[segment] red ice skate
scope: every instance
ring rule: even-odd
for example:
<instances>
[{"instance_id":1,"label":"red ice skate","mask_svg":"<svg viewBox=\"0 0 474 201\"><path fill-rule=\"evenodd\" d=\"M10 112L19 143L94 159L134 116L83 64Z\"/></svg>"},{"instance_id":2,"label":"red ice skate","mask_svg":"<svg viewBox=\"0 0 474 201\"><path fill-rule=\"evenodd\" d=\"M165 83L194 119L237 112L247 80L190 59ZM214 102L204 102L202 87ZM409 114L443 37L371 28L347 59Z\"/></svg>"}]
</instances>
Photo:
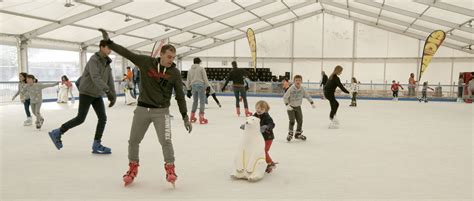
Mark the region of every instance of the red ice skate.
<instances>
[{"instance_id":1,"label":"red ice skate","mask_svg":"<svg viewBox=\"0 0 474 201\"><path fill-rule=\"evenodd\" d=\"M177 175L175 173L175 165L173 164L165 163L166 177L167 181L171 183L173 186L174 189L175 187L175 182L177 179Z\"/></svg>"},{"instance_id":2,"label":"red ice skate","mask_svg":"<svg viewBox=\"0 0 474 201\"><path fill-rule=\"evenodd\" d=\"M136 177L138 173L138 169L139 165L138 162L134 161L133 161L129 163L129 169L123 177L123 181L126 183L124 185L126 186L133 182L135 177Z\"/></svg>"},{"instance_id":3,"label":"red ice skate","mask_svg":"<svg viewBox=\"0 0 474 201\"><path fill-rule=\"evenodd\" d=\"M199 116L199 120L200 124L207 124L208 122L208 118L207 120L204 116L204 113L200 113Z\"/></svg>"},{"instance_id":4,"label":"red ice skate","mask_svg":"<svg viewBox=\"0 0 474 201\"><path fill-rule=\"evenodd\" d=\"M193 112L191 112L191 116L190 119L191 123L195 123L197 120L196 116L195 118L195 113Z\"/></svg>"},{"instance_id":5,"label":"red ice skate","mask_svg":"<svg viewBox=\"0 0 474 201\"><path fill-rule=\"evenodd\" d=\"M249 108L245 108L245 116L247 117L252 116L252 113L247 109Z\"/></svg>"}]
</instances>

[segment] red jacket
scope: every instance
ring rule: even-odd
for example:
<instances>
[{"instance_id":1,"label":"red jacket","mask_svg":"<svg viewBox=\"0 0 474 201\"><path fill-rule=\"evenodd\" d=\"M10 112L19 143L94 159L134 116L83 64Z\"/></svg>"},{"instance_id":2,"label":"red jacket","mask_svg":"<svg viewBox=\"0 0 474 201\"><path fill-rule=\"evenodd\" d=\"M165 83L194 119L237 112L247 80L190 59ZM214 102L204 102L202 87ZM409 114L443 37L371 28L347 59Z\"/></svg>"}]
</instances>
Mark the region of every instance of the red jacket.
<instances>
[{"instance_id":1,"label":"red jacket","mask_svg":"<svg viewBox=\"0 0 474 201\"><path fill-rule=\"evenodd\" d=\"M394 91L398 91L399 89L399 87L403 89L403 88L400 84L396 83L395 83L391 85L391 90Z\"/></svg>"}]
</instances>

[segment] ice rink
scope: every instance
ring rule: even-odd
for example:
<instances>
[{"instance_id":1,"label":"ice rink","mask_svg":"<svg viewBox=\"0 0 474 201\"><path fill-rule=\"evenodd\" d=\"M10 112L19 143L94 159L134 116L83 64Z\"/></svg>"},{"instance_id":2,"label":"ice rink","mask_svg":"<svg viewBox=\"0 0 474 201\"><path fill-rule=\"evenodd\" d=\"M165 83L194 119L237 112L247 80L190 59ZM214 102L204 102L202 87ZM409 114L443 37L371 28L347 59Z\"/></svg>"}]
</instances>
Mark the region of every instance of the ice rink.
<instances>
[{"instance_id":1,"label":"ice rink","mask_svg":"<svg viewBox=\"0 0 474 201\"><path fill-rule=\"evenodd\" d=\"M279 162L276 170L256 183L230 179L235 154L242 136L239 126L245 121L245 117L236 117L233 97L219 97L223 106L219 108L210 97L206 115L209 120L209 125L194 124L193 132L189 135L185 130L175 100L172 100L171 114L176 117L172 121L173 142L175 150L177 181L175 190L166 181L161 148L152 125L141 144L139 173L134 183L127 187L123 185L122 176L128 168L127 149L132 117L135 106L125 106L123 97L119 97L116 106L107 110L108 119L102 143L112 148L112 155L93 155L91 149L97 117L91 108L85 123L67 132L62 138L64 146L60 151L56 150L47 133L76 115L78 103L72 104L43 103L42 112L45 122L40 132L33 127L23 127L25 116L22 104L0 105L1 141L1 201L20 200L187 200L341 200L473 200L473 105L450 102L438 102L420 103L412 101L392 101L358 100L358 108L350 108L348 100L339 100L340 106L337 116L341 123L340 129L328 129L329 102L325 100L315 99L316 109L312 109L305 99L303 105L304 119L303 130L308 139L304 142L298 140L287 143L288 118L282 98L265 98L271 105L270 113L276 124L274 141L270 151L273 160ZM250 97L249 104L253 113L255 102L263 98ZM188 110L192 103L188 98Z\"/></svg>"}]
</instances>

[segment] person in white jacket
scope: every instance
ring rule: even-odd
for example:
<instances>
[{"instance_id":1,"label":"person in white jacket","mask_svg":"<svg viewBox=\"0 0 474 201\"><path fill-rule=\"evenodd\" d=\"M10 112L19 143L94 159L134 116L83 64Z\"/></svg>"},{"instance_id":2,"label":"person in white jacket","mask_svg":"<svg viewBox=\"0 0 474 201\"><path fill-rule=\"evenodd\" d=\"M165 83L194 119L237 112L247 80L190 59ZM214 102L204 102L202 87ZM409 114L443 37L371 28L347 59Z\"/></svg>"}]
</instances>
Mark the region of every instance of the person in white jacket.
<instances>
[{"instance_id":1,"label":"person in white jacket","mask_svg":"<svg viewBox=\"0 0 474 201\"><path fill-rule=\"evenodd\" d=\"M351 80L351 83L349 87L349 90L352 97L351 104L349 106L353 107L357 107L357 104L356 99L359 89L359 84L354 76Z\"/></svg>"},{"instance_id":2,"label":"person in white jacket","mask_svg":"<svg viewBox=\"0 0 474 201\"><path fill-rule=\"evenodd\" d=\"M207 124L208 120L204 116L205 105L206 99L206 90L207 86L210 86L207 75L205 69L200 66L201 60L199 57L193 58L193 64L188 72L186 85L187 87L187 95L189 98L193 95L193 102L190 119L192 123L197 121L195 115L197 107L199 101L199 120L200 124Z\"/></svg>"}]
</instances>

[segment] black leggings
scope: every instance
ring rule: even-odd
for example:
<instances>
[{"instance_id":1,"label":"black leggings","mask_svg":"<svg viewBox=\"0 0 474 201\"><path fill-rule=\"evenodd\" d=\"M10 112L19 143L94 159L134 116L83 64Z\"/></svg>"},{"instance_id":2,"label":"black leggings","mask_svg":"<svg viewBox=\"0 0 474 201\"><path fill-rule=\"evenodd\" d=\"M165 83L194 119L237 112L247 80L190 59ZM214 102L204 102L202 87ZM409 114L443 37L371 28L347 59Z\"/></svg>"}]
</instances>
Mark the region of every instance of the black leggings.
<instances>
[{"instance_id":1,"label":"black leggings","mask_svg":"<svg viewBox=\"0 0 474 201\"><path fill-rule=\"evenodd\" d=\"M215 102L219 105L220 103L218 99L217 98L215 93L213 93L212 96ZM206 98L207 98L211 95L209 93L206 93Z\"/></svg>"},{"instance_id":2,"label":"black leggings","mask_svg":"<svg viewBox=\"0 0 474 201\"><path fill-rule=\"evenodd\" d=\"M331 109L330 114L329 116L331 120L333 119L337 112L339 105L339 104L335 97L333 93L327 94L329 93L324 93L324 94L326 98L330 103Z\"/></svg>"},{"instance_id":3,"label":"black leggings","mask_svg":"<svg viewBox=\"0 0 474 201\"><path fill-rule=\"evenodd\" d=\"M398 97L398 90L393 90L395 91L391 91L393 92L393 97L395 97L393 98Z\"/></svg>"},{"instance_id":4,"label":"black leggings","mask_svg":"<svg viewBox=\"0 0 474 201\"><path fill-rule=\"evenodd\" d=\"M79 94L79 104L78 113L76 117L63 124L60 128L60 131L63 133L67 132L68 130L77 126L83 123L87 116L91 104L98 118L94 140L101 140L105 127L107 118L105 110L104 102L102 97L93 97L83 94Z\"/></svg>"}]
</instances>

